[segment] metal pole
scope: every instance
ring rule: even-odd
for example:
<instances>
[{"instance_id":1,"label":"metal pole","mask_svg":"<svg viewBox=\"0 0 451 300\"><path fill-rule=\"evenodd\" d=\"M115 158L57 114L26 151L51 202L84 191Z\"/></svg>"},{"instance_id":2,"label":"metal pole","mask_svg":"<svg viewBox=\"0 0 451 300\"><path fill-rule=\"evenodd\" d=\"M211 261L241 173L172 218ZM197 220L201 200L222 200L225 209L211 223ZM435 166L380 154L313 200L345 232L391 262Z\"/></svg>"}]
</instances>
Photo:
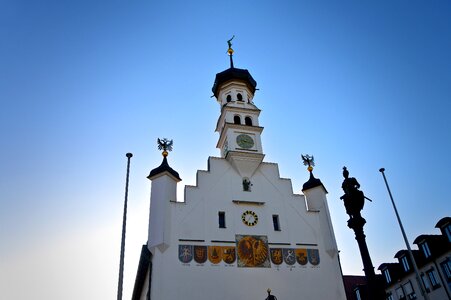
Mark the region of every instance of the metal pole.
<instances>
[{"instance_id":1,"label":"metal pole","mask_svg":"<svg viewBox=\"0 0 451 300\"><path fill-rule=\"evenodd\" d=\"M117 300L122 300L123 281L124 263L125 244L126 226L127 205L128 195L129 176L130 164L130 159L133 155L132 153L128 153L126 154L127 160L127 165L126 180L125 193L124 208L123 217L122 232L121 247L120 260L119 273Z\"/></svg>"},{"instance_id":2,"label":"metal pole","mask_svg":"<svg viewBox=\"0 0 451 300\"><path fill-rule=\"evenodd\" d=\"M425 300L429 300L429 298L426 292L418 270L417 265L415 260L409 243L405 232L399 215L392 195L384 172L386 168L381 168L379 171L382 173L384 180L386 186L393 206L399 225L410 257L416 276L417 282L420 288L421 292L422 295Z\"/></svg>"}]
</instances>

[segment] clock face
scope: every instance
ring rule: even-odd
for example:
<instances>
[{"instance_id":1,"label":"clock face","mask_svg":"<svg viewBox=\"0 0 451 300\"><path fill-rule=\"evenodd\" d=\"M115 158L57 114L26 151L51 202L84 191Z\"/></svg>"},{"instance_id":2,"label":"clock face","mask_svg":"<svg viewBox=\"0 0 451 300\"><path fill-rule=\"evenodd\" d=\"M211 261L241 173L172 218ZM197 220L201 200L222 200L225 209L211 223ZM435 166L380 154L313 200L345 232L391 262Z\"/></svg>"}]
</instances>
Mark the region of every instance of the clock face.
<instances>
[{"instance_id":1,"label":"clock face","mask_svg":"<svg viewBox=\"0 0 451 300\"><path fill-rule=\"evenodd\" d=\"M237 136L236 141L238 145L242 148L247 149L252 148L254 145L254 141L249 135L245 134L241 134Z\"/></svg>"},{"instance_id":2,"label":"clock face","mask_svg":"<svg viewBox=\"0 0 451 300\"><path fill-rule=\"evenodd\" d=\"M250 226L255 226L258 222L258 217L256 213L252 211L248 210L244 212L243 212L242 216L242 220L245 225Z\"/></svg>"}]
</instances>

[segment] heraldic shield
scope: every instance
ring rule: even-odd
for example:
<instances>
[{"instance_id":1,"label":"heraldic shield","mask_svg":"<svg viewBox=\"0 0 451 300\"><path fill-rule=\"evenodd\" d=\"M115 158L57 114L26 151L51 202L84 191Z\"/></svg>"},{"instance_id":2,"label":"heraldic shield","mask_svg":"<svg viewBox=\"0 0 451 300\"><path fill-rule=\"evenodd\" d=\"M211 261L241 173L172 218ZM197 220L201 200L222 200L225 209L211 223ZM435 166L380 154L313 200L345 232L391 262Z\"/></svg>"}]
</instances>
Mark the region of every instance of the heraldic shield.
<instances>
[{"instance_id":1,"label":"heraldic shield","mask_svg":"<svg viewBox=\"0 0 451 300\"><path fill-rule=\"evenodd\" d=\"M318 265L320 261L319 254L319 253L318 249L307 249L308 254L308 258L309 262L313 265Z\"/></svg>"},{"instance_id":2,"label":"heraldic shield","mask_svg":"<svg viewBox=\"0 0 451 300\"><path fill-rule=\"evenodd\" d=\"M254 235L252 236L236 235L237 248L238 260L238 267L270 267L269 251L268 247L267 236L260 236Z\"/></svg>"},{"instance_id":3,"label":"heraldic shield","mask_svg":"<svg viewBox=\"0 0 451 300\"><path fill-rule=\"evenodd\" d=\"M286 264L289 265L293 265L296 261L295 253L294 249L288 248L290 249L283 249L283 258Z\"/></svg>"},{"instance_id":4,"label":"heraldic shield","mask_svg":"<svg viewBox=\"0 0 451 300\"><path fill-rule=\"evenodd\" d=\"M220 246L209 246L208 249L208 258L210 262L214 264L218 264L222 259L222 247Z\"/></svg>"},{"instance_id":5,"label":"heraldic shield","mask_svg":"<svg viewBox=\"0 0 451 300\"><path fill-rule=\"evenodd\" d=\"M307 249L296 249L295 251L296 255L296 259L299 264L302 265L306 265L308 261L307 254Z\"/></svg>"},{"instance_id":6,"label":"heraldic shield","mask_svg":"<svg viewBox=\"0 0 451 300\"><path fill-rule=\"evenodd\" d=\"M271 248L270 250L270 254L272 263L276 265L280 265L283 261L283 257L282 250L281 248Z\"/></svg>"},{"instance_id":7,"label":"heraldic shield","mask_svg":"<svg viewBox=\"0 0 451 300\"><path fill-rule=\"evenodd\" d=\"M193 258L193 246L191 245L179 245L179 250L178 254L180 262L185 263L189 263Z\"/></svg>"},{"instance_id":8,"label":"heraldic shield","mask_svg":"<svg viewBox=\"0 0 451 300\"><path fill-rule=\"evenodd\" d=\"M206 262L207 258L207 246L194 246L194 259L196 263L202 264Z\"/></svg>"},{"instance_id":9,"label":"heraldic shield","mask_svg":"<svg viewBox=\"0 0 451 300\"><path fill-rule=\"evenodd\" d=\"M222 249L222 257L223 261L227 264L232 264L235 262L236 258L236 248L234 247L227 246L223 246Z\"/></svg>"}]
</instances>

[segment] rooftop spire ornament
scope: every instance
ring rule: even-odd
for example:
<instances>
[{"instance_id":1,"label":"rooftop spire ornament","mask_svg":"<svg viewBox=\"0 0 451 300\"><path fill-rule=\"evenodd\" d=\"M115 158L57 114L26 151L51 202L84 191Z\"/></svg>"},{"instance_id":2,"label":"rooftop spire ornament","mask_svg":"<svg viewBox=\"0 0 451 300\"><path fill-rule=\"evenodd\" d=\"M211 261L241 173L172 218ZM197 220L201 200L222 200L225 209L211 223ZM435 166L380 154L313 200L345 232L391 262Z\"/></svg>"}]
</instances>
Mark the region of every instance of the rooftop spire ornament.
<instances>
[{"instance_id":1,"label":"rooftop spire ornament","mask_svg":"<svg viewBox=\"0 0 451 300\"><path fill-rule=\"evenodd\" d=\"M232 49L232 45L231 41L233 40L235 36L233 34L232 38L227 41L228 47L228 48L227 52L230 57L230 67L233 68L234 68L233 61L233 56L234 50Z\"/></svg>"},{"instance_id":2,"label":"rooftop spire ornament","mask_svg":"<svg viewBox=\"0 0 451 300\"><path fill-rule=\"evenodd\" d=\"M313 171L313 167L315 166L314 162L314 158L312 154L312 156L306 155L305 156L301 154L301 157L305 166L308 166L307 170L311 173Z\"/></svg>"},{"instance_id":3,"label":"rooftop spire ornament","mask_svg":"<svg viewBox=\"0 0 451 300\"><path fill-rule=\"evenodd\" d=\"M163 151L162 153L163 157L167 157L168 156L168 152L172 151L173 141L174 140L169 140L165 138L161 139L159 138L157 139L158 149Z\"/></svg>"}]
</instances>

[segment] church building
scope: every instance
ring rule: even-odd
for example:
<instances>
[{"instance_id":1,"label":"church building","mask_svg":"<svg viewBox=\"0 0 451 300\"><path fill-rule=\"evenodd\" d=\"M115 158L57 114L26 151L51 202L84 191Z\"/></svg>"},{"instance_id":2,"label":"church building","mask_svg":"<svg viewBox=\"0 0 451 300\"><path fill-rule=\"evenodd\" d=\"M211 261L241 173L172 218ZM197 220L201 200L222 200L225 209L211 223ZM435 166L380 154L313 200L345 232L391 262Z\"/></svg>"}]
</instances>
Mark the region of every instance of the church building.
<instances>
[{"instance_id":1,"label":"church building","mask_svg":"<svg viewBox=\"0 0 451 300\"><path fill-rule=\"evenodd\" d=\"M176 200L177 185L181 180L179 174L169 166L168 152L173 143L165 139L159 141L159 147L164 151L162 164L151 171L148 178L151 182L149 227L147 244L143 246L135 283L132 299L172 300L181 299L229 300L236 299L262 300L267 299L290 300L298 299L309 300L346 300L338 255L338 251L327 203L327 192L321 181L313 176L313 159L308 156L302 156L309 171L301 193L294 193L290 179L280 177L277 163L265 162L261 136L263 129L259 121L260 110L257 106L258 101L254 99L257 83L247 70L233 67L233 50L229 46L230 68L216 75L212 90L220 109L216 130L219 134L217 145L220 151L220 157L208 157L208 170L198 170L195 186L185 186L183 199Z\"/></svg>"}]
</instances>

